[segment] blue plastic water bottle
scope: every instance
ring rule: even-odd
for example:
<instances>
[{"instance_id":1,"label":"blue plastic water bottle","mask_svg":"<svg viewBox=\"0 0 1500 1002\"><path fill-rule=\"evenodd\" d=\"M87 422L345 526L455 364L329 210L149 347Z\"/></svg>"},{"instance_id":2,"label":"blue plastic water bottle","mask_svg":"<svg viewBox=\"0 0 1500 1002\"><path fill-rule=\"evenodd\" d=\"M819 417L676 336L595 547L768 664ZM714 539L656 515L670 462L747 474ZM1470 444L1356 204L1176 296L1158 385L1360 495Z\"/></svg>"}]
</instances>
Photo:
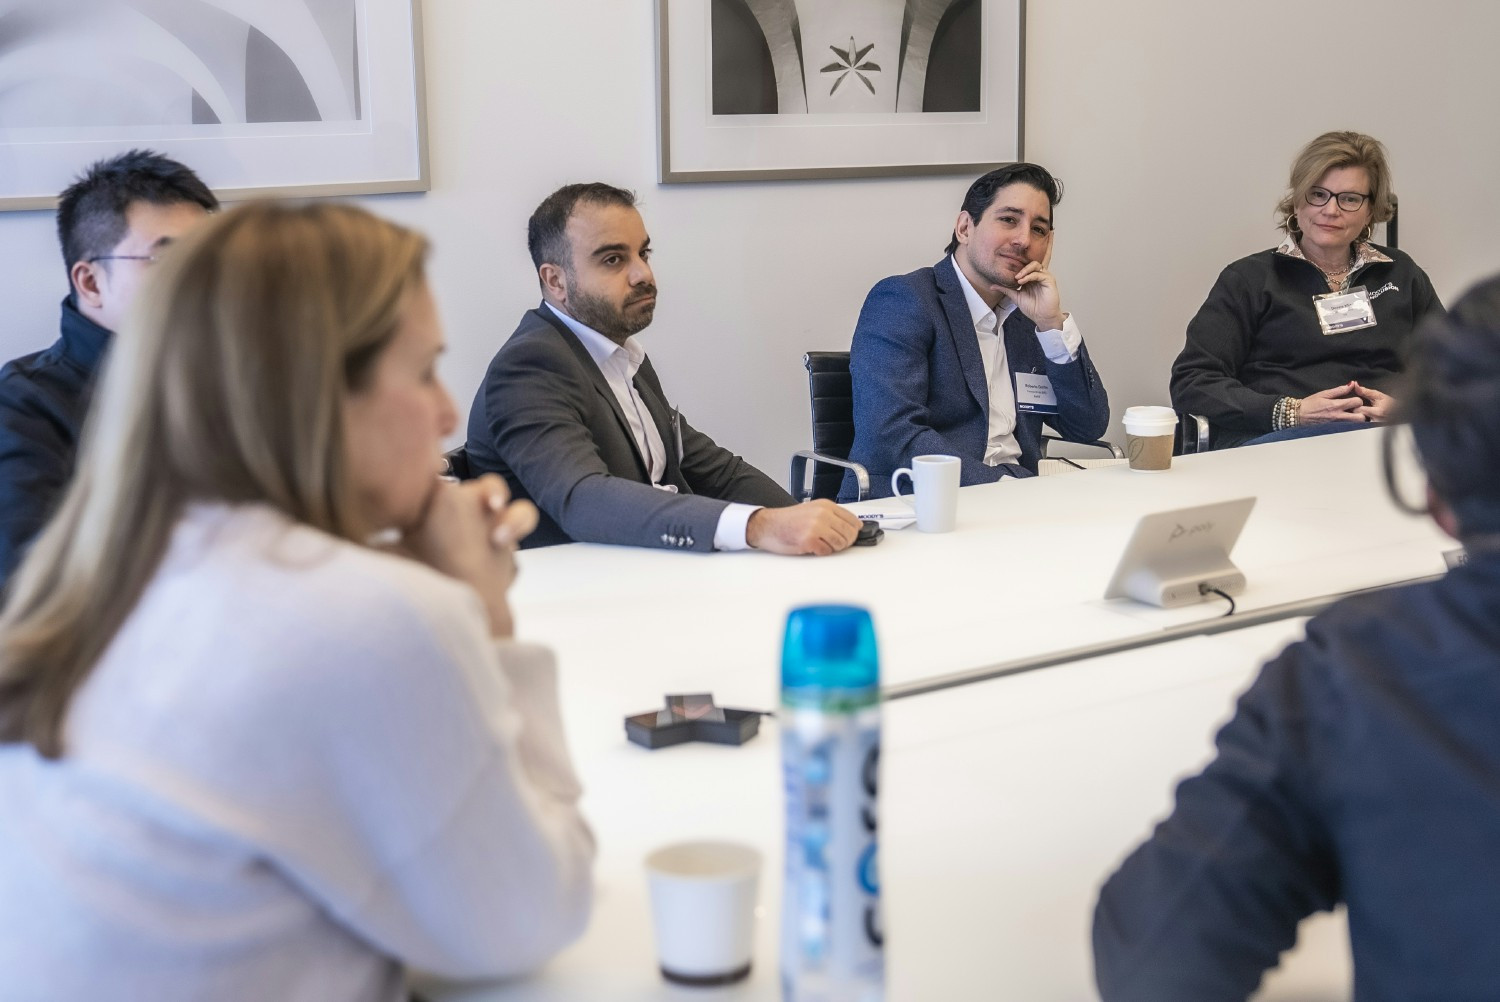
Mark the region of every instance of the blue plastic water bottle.
<instances>
[{"instance_id":1,"label":"blue plastic water bottle","mask_svg":"<svg viewBox=\"0 0 1500 1002\"><path fill-rule=\"evenodd\" d=\"M884 997L884 961L877 864L877 785L880 735L879 668L872 620L866 609L844 606L813 606L793 610L788 617L783 651L780 723L787 808L785 877L781 937L783 997L786 1002L880 1002Z\"/></svg>"}]
</instances>

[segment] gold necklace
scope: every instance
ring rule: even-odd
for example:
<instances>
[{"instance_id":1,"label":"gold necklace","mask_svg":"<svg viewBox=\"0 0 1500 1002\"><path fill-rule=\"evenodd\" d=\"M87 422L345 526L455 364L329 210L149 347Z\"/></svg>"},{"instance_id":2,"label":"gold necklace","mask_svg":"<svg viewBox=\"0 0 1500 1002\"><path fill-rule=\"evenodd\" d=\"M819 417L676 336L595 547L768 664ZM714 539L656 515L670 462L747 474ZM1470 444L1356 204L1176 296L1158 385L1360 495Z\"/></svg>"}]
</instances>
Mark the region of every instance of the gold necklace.
<instances>
[{"instance_id":1,"label":"gold necklace","mask_svg":"<svg viewBox=\"0 0 1500 1002\"><path fill-rule=\"evenodd\" d=\"M1326 281L1331 288L1340 287L1352 270L1354 258L1354 253L1351 249L1349 262L1342 270L1331 272L1324 268L1304 252L1304 258L1314 265L1324 276Z\"/></svg>"}]
</instances>

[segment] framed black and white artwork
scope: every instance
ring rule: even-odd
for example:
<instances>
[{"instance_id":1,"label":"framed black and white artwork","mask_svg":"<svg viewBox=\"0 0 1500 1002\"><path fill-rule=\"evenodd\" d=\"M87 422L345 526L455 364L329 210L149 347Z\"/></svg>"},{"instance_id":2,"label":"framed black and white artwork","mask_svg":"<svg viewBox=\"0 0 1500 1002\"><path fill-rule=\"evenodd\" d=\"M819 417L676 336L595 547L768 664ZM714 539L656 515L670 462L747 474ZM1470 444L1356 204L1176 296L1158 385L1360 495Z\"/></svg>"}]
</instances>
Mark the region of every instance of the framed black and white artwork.
<instances>
[{"instance_id":1,"label":"framed black and white artwork","mask_svg":"<svg viewBox=\"0 0 1500 1002\"><path fill-rule=\"evenodd\" d=\"M660 179L663 183L978 172L1022 157L1025 0L657 0Z\"/></svg>"},{"instance_id":2,"label":"framed black and white artwork","mask_svg":"<svg viewBox=\"0 0 1500 1002\"><path fill-rule=\"evenodd\" d=\"M269 194L293 196L427 190L428 186L419 0L6 0L0 3L0 209L49 209L58 193L90 162L132 148L150 148L191 166L223 199Z\"/></svg>"}]
</instances>

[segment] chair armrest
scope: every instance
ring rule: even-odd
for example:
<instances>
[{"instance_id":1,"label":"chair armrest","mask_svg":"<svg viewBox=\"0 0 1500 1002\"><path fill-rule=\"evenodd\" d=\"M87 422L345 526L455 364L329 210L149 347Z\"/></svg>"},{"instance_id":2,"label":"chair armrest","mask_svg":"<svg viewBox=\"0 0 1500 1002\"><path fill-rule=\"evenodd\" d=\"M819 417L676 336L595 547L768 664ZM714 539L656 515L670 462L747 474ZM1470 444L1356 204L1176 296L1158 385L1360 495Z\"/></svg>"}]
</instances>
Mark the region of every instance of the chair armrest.
<instances>
[{"instance_id":1,"label":"chair armrest","mask_svg":"<svg viewBox=\"0 0 1500 1002\"><path fill-rule=\"evenodd\" d=\"M807 483L809 460L814 470L819 462L854 471L858 490L857 500L863 500L869 492L869 473L862 464L833 456L808 450L794 452L790 465L788 490L798 502L811 500L811 491Z\"/></svg>"},{"instance_id":2,"label":"chair armrest","mask_svg":"<svg viewBox=\"0 0 1500 1002\"><path fill-rule=\"evenodd\" d=\"M1185 413L1179 416L1174 452L1178 455L1186 455L1210 451L1211 447L1211 424L1205 416Z\"/></svg>"},{"instance_id":3,"label":"chair armrest","mask_svg":"<svg viewBox=\"0 0 1500 1002\"><path fill-rule=\"evenodd\" d=\"M465 447L460 446L444 454L442 467L440 475L455 482L474 478L469 464Z\"/></svg>"},{"instance_id":4,"label":"chair armrest","mask_svg":"<svg viewBox=\"0 0 1500 1002\"><path fill-rule=\"evenodd\" d=\"M1048 458L1048 444L1054 441L1107 450L1113 458L1124 459L1126 455L1122 448L1110 442L1103 440L1098 440L1085 442L1068 440L1056 435L1051 435L1043 433L1040 454L1042 458Z\"/></svg>"}]
</instances>

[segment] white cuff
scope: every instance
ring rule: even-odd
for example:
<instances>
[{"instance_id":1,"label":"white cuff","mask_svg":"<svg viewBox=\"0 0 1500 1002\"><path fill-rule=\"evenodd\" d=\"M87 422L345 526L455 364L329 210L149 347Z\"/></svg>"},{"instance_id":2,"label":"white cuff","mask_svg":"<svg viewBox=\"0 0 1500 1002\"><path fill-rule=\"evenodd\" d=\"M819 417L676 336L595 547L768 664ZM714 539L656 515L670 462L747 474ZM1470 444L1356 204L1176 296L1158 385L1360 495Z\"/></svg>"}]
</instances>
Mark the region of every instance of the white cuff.
<instances>
[{"instance_id":1,"label":"white cuff","mask_svg":"<svg viewBox=\"0 0 1500 1002\"><path fill-rule=\"evenodd\" d=\"M739 503L729 503L722 512L717 525L714 541L714 550L727 551L744 550L749 548L746 538L747 526L751 515L762 507Z\"/></svg>"},{"instance_id":2,"label":"white cuff","mask_svg":"<svg viewBox=\"0 0 1500 1002\"><path fill-rule=\"evenodd\" d=\"M1037 330L1038 340L1047 358L1055 364L1066 364L1075 360L1082 342L1082 336L1071 314L1067 314L1061 330Z\"/></svg>"}]
</instances>

